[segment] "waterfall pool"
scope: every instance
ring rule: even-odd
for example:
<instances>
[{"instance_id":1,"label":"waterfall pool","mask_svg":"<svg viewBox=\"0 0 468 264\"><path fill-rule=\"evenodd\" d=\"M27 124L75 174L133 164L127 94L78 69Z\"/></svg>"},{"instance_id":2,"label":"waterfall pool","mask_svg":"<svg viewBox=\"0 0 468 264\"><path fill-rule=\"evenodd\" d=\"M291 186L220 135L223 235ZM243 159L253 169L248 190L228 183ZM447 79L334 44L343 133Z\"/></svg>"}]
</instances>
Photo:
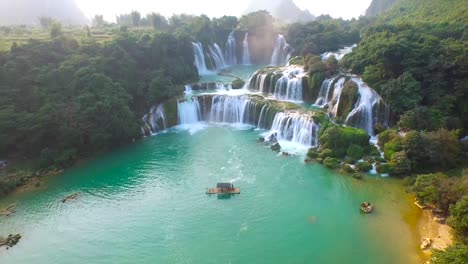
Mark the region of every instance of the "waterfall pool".
<instances>
[{"instance_id":1,"label":"waterfall pool","mask_svg":"<svg viewBox=\"0 0 468 264\"><path fill-rule=\"evenodd\" d=\"M306 165L301 155L289 157L278 155L256 140L262 131L251 129L235 129L229 126L207 126L192 135L183 129L174 129L96 158L67 171L63 175L46 181L44 190L13 195L1 201L0 207L17 202L17 213L9 218L0 218L0 234L21 233L23 237L18 245L8 250L0 249L0 263L45 263L266 263L422 263L417 251L417 238L414 234L410 219L416 219L416 210L400 182L393 179L367 176L361 181L336 173L316 164ZM231 182L242 190L240 195L225 198L205 195L206 188L215 186L217 182ZM359 206L362 201L372 201L376 206L376 211L369 215L360 214ZM59 201L68 194L80 192L78 199L63 204Z\"/></svg>"}]
</instances>

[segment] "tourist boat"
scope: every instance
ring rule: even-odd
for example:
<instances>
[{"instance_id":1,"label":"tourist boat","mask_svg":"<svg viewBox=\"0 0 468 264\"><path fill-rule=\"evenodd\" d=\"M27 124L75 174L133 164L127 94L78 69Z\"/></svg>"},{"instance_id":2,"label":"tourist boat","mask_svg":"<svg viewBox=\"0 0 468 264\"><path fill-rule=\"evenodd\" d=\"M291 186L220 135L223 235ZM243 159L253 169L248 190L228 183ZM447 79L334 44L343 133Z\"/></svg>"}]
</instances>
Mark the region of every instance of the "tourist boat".
<instances>
[{"instance_id":1,"label":"tourist boat","mask_svg":"<svg viewBox=\"0 0 468 264\"><path fill-rule=\"evenodd\" d=\"M367 202L363 202L361 205L361 211L364 213L371 213L374 209L374 207L371 203Z\"/></svg>"},{"instance_id":2,"label":"tourist boat","mask_svg":"<svg viewBox=\"0 0 468 264\"><path fill-rule=\"evenodd\" d=\"M218 183L216 188L212 188L208 189L207 194L240 194L240 188L236 188L232 183Z\"/></svg>"}]
</instances>

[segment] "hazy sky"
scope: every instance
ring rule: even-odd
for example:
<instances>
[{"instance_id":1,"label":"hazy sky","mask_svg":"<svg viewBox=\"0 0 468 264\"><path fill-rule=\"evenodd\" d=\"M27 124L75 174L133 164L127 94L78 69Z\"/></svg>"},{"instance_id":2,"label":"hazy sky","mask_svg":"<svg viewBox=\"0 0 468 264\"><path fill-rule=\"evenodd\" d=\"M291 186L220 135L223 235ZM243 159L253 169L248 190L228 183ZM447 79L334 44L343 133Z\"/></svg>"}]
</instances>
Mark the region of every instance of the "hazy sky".
<instances>
[{"instance_id":1,"label":"hazy sky","mask_svg":"<svg viewBox=\"0 0 468 264\"><path fill-rule=\"evenodd\" d=\"M108 21L115 21L116 14L128 13L132 10L136 10L144 14L153 11L168 16L181 13L194 14L196 15L205 14L211 17L218 17L224 15L233 15L238 16L242 14L247 7L251 0L155 0L75 0L86 16L91 18L96 14L103 14ZM301 9L309 9L313 15L328 14L334 17L352 18L363 14L372 0L293 0Z\"/></svg>"}]
</instances>

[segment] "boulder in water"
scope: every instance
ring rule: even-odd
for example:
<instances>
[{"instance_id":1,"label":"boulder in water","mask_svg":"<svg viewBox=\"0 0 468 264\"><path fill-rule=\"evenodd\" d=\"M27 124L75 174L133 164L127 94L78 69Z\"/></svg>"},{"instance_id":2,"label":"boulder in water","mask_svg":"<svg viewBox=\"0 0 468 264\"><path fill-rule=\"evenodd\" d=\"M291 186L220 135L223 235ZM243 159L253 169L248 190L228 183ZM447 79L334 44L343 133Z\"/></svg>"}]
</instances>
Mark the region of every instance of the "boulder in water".
<instances>
[{"instance_id":1,"label":"boulder in water","mask_svg":"<svg viewBox=\"0 0 468 264\"><path fill-rule=\"evenodd\" d=\"M264 137L260 137L258 140L258 142L262 143L265 142L265 138Z\"/></svg>"},{"instance_id":2,"label":"boulder in water","mask_svg":"<svg viewBox=\"0 0 468 264\"><path fill-rule=\"evenodd\" d=\"M17 235L10 234L6 239L0 238L0 247L4 246L11 247L12 247L18 243L21 238L21 235L19 234L15 234Z\"/></svg>"},{"instance_id":3,"label":"boulder in water","mask_svg":"<svg viewBox=\"0 0 468 264\"><path fill-rule=\"evenodd\" d=\"M280 152L281 151L281 147L279 143L277 143L273 145L272 144L271 149L276 152Z\"/></svg>"},{"instance_id":4,"label":"boulder in water","mask_svg":"<svg viewBox=\"0 0 468 264\"><path fill-rule=\"evenodd\" d=\"M423 250L427 249L431 246L432 242L432 239L428 238L424 238L421 244L420 248Z\"/></svg>"},{"instance_id":5,"label":"boulder in water","mask_svg":"<svg viewBox=\"0 0 468 264\"><path fill-rule=\"evenodd\" d=\"M246 82L241 79L237 79L233 81L232 84L232 89L242 89L244 87L245 83Z\"/></svg>"}]
</instances>

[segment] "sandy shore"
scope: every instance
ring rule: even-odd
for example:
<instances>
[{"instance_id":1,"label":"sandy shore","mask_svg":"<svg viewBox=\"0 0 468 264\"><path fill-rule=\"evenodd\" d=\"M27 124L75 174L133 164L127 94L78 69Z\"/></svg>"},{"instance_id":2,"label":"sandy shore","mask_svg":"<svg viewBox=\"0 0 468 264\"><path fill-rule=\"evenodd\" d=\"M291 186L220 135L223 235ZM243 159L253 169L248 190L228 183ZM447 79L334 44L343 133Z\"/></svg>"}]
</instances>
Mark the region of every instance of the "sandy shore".
<instances>
[{"instance_id":1,"label":"sandy shore","mask_svg":"<svg viewBox=\"0 0 468 264\"><path fill-rule=\"evenodd\" d=\"M448 247L453 243L453 239L452 230L449 226L445 224L441 224L435 221L431 211L426 209L427 210L423 210L422 215L419 221L418 226L418 231L421 239L420 244L424 238L430 238L432 241L432 245L423 251L425 256L429 259L433 249L442 250Z\"/></svg>"}]
</instances>

